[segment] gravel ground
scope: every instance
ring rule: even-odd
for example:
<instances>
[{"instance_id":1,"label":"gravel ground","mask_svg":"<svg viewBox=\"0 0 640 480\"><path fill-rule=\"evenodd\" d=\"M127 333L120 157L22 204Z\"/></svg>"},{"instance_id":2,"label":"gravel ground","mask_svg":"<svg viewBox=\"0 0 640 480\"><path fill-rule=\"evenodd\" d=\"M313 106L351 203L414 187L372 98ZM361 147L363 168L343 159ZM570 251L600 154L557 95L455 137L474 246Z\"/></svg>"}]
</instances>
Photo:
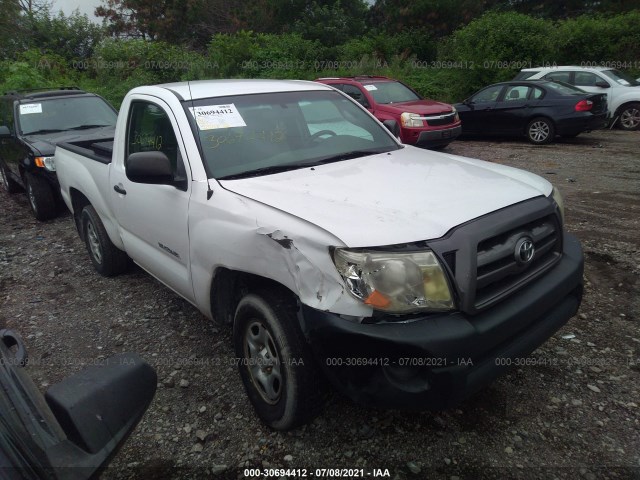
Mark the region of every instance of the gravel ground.
<instances>
[{"instance_id":1,"label":"gravel ground","mask_svg":"<svg viewBox=\"0 0 640 480\"><path fill-rule=\"evenodd\" d=\"M388 469L392 479L554 478L617 479L640 478L640 296L638 292L640 269L640 132L600 131L539 148L514 140L457 141L445 151L528 169L553 181L565 196L568 229L580 236L586 255L586 291L580 313L532 355L532 364L518 367L454 410L436 413L387 411L360 407L335 394L314 423L290 433L271 433L254 415L233 364L230 331L211 324L190 305L137 268L122 276L108 280L95 273L68 213L44 224L32 219L25 196L0 193L0 324L19 331L26 341L32 361L28 369L41 390L98 359L123 351L138 351L156 367L160 381L156 397L147 414L102 478L244 478L243 467L300 468L314 474L316 468Z\"/></svg>"}]
</instances>

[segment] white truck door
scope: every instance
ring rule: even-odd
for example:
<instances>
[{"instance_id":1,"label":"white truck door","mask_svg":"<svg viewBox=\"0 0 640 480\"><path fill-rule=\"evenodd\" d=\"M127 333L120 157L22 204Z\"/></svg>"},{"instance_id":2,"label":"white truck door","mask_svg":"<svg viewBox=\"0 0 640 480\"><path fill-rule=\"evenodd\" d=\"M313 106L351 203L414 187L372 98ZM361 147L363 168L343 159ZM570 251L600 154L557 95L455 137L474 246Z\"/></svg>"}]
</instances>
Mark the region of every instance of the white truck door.
<instances>
[{"instance_id":1,"label":"white truck door","mask_svg":"<svg viewBox=\"0 0 640 480\"><path fill-rule=\"evenodd\" d=\"M131 101L128 112L124 150L121 145L115 146L119 150L113 155L124 155L124 161L114 161L110 178L110 192L114 197L112 203L121 231L121 235L127 252L137 264L185 298L192 302L194 297L190 273L188 223L188 212L191 189L190 174L181 133L173 112L165 102L153 96L137 95ZM134 183L126 176L126 162L130 154L145 151L160 151L170 159L176 185Z\"/></svg>"}]
</instances>

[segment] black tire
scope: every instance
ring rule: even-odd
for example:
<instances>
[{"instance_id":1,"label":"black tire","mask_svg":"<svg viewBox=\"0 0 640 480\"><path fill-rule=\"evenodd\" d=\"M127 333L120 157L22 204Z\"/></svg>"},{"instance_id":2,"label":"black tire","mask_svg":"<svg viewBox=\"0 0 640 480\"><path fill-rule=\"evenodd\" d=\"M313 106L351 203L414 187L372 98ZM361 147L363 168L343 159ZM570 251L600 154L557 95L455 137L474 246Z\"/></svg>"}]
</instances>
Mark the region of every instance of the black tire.
<instances>
[{"instance_id":1,"label":"black tire","mask_svg":"<svg viewBox=\"0 0 640 480\"><path fill-rule=\"evenodd\" d=\"M57 208L54 193L48 182L44 179L30 173L26 173L24 178L25 182L25 187L29 204L36 219L43 221L51 219L55 217L57 212Z\"/></svg>"},{"instance_id":2,"label":"black tire","mask_svg":"<svg viewBox=\"0 0 640 480\"><path fill-rule=\"evenodd\" d=\"M97 272L106 277L114 276L124 272L130 263L127 254L116 247L111 241L96 211L91 205L88 205L82 210L80 220L81 221L82 233L90 258Z\"/></svg>"},{"instance_id":3,"label":"black tire","mask_svg":"<svg viewBox=\"0 0 640 480\"><path fill-rule=\"evenodd\" d=\"M531 120L527 126L525 134L530 142L537 145L549 144L555 139L555 127L552 121L543 117L538 117Z\"/></svg>"},{"instance_id":4,"label":"black tire","mask_svg":"<svg viewBox=\"0 0 640 480\"><path fill-rule=\"evenodd\" d=\"M640 103L633 102L625 105L620 108L619 113L619 117L618 124L621 130L632 131L637 130L640 126Z\"/></svg>"},{"instance_id":5,"label":"black tire","mask_svg":"<svg viewBox=\"0 0 640 480\"><path fill-rule=\"evenodd\" d=\"M20 190L20 186L12 179L10 177L7 169L3 162L0 159L0 183L5 191L10 194L16 193Z\"/></svg>"},{"instance_id":6,"label":"black tire","mask_svg":"<svg viewBox=\"0 0 640 480\"><path fill-rule=\"evenodd\" d=\"M306 423L317 415L325 402L328 390L325 379L316 364L300 328L296 314L297 306L291 294L278 288L268 288L244 296L240 301L236 310L233 329L233 341L240 374L248 396L257 414L265 424L276 430L289 430Z\"/></svg>"}]
</instances>

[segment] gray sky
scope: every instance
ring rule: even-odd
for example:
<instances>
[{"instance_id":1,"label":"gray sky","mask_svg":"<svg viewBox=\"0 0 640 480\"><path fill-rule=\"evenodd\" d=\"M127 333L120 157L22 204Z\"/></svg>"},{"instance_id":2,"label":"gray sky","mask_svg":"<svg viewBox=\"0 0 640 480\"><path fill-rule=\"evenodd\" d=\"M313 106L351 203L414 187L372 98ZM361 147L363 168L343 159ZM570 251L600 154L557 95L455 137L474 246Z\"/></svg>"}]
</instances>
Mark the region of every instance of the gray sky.
<instances>
[{"instance_id":1,"label":"gray sky","mask_svg":"<svg viewBox=\"0 0 640 480\"><path fill-rule=\"evenodd\" d=\"M94 9L101 4L101 0L54 0L52 8L52 13L57 13L60 9L66 16L72 14L75 9L79 9L81 14L87 14L90 20L100 23L101 20L93 15Z\"/></svg>"}]
</instances>

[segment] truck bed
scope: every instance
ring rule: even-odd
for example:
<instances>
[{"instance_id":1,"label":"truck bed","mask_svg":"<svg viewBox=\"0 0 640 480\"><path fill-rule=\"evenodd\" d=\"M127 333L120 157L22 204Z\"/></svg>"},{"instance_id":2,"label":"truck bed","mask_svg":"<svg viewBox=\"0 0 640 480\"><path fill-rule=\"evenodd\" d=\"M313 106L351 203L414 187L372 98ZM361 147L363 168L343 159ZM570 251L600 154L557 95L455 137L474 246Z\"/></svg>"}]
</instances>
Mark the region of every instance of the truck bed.
<instances>
[{"instance_id":1,"label":"truck bed","mask_svg":"<svg viewBox=\"0 0 640 480\"><path fill-rule=\"evenodd\" d=\"M112 160L114 143L113 138L102 138L98 139L87 139L79 141L59 143L58 147L75 153L99 162L105 164L110 164Z\"/></svg>"}]
</instances>

